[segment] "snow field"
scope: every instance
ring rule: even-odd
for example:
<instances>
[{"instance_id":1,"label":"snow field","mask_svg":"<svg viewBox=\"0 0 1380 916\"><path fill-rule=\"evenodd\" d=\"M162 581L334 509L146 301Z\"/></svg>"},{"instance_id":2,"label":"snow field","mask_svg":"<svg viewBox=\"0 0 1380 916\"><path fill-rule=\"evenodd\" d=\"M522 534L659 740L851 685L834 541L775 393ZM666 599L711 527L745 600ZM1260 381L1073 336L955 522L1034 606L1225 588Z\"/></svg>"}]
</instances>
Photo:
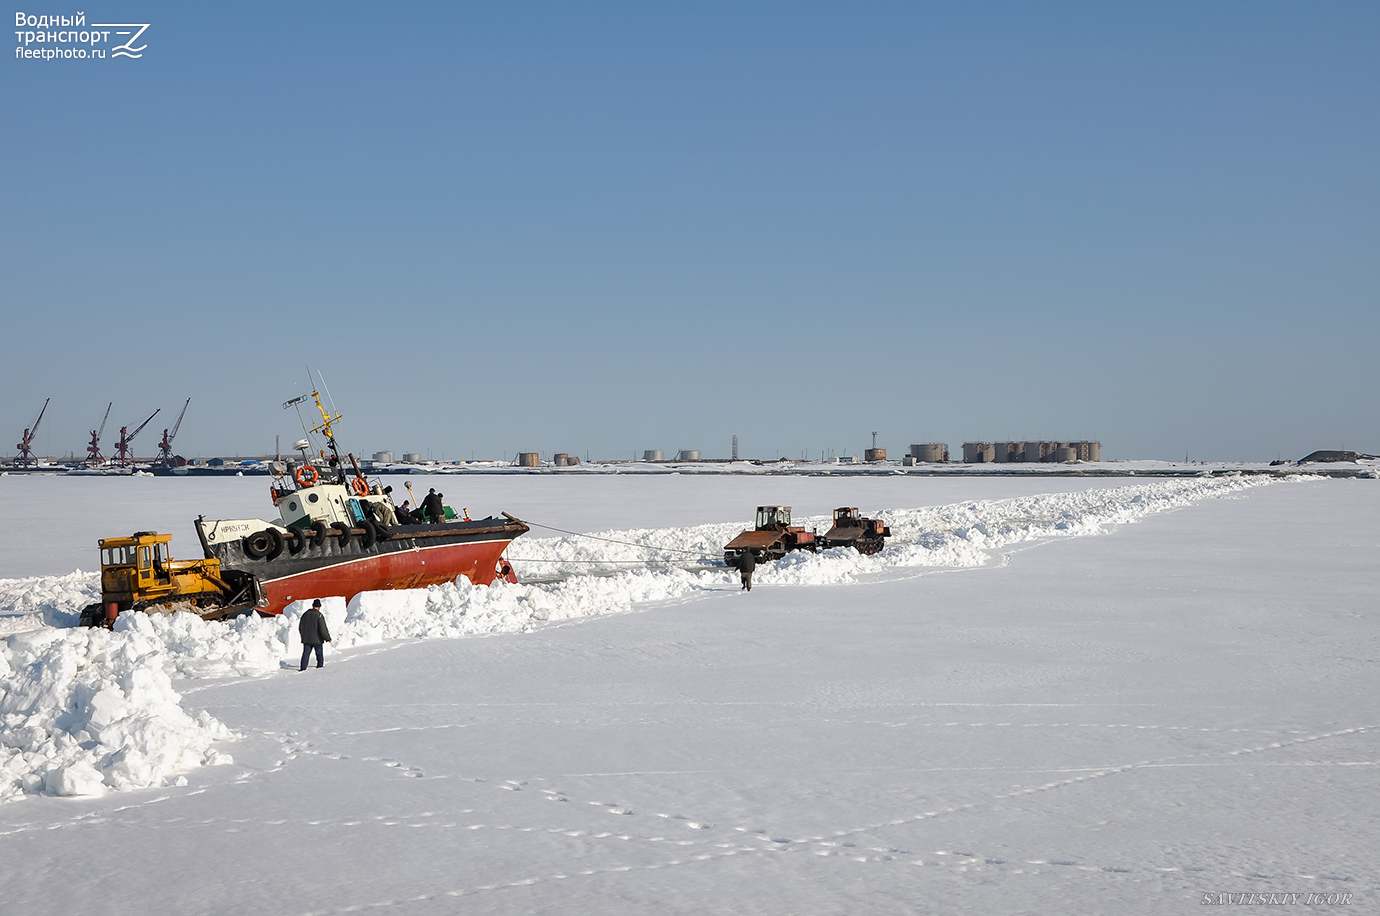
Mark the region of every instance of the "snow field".
<instances>
[{"instance_id":1,"label":"snow field","mask_svg":"<svg viewBox=\"0 0 1380 916\"><path fill-rule=\"evenodd\" d=\"M112 631L73 628L79 609L99 596L97 575L77 571L70 575L0 580L0 618L11 629L29 626L0 644L0 801L30 794L87 795L176 783L181 771L231 760L212 745L236 736L208 713L187 713L171 679L262 676L296 666L301 649L296 626L306 603L297 601L279 618L244 617L230 623L207 623L192 615L122 614ZM742 525L734 523L659 529L610 530L591 537L523 538L509 550L521 576L549 583L475 587L466 581L420 590L363 593L349 602L327 597L322 602L336 651L395 640L448 638L527 631L548 622L628 612L639 604L684 599L698 592L736 586L736 572L711 565ZM981 566L994 550L1019 542L1091 534L1204 499L1226 497L1272 481L1267 477L1189 479L926 508L883 510L893 534L884 553L865 558L848 549L796 554L758 568L756 582L778 586L829 586L916 568ZM829 517L809 517L796 522L825 531Z\"/></svg>"}]
</instances>

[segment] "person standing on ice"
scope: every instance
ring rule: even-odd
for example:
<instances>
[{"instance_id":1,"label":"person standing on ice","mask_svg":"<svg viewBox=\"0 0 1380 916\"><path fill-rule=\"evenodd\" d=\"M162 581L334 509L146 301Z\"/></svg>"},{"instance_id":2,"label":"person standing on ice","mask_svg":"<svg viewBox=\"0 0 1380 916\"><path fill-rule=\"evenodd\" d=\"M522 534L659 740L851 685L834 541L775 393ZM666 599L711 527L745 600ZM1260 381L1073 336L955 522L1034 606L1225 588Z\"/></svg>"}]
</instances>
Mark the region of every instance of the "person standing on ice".
<instances>
[{"instance_id":1,"label":"person standing on ice","mask_svg":"<svg viewBox=\"0 0 1380 916\"><path fill-rule=\"evenodd\" d=\"M299 631L303 647L299 671L306 671L310 654L314 650L317 662L316 667L323 668L323 643L332 641L322 612L320 599L316 599L302 617L299 623Z\"/></svg>"},{"instance_id":2,"label":"person standing on ice","mask_svg":"<svg viewBox=\"0 0 1380 916\"><path fill-rule=\"evenodd\" d=\"M739 567L741 575L742 589L751 590L752 584L752 578L756 565L756 560L754 552L750 549L746 549L742 553L739 559Z\"/></svg>"}]
</instances>

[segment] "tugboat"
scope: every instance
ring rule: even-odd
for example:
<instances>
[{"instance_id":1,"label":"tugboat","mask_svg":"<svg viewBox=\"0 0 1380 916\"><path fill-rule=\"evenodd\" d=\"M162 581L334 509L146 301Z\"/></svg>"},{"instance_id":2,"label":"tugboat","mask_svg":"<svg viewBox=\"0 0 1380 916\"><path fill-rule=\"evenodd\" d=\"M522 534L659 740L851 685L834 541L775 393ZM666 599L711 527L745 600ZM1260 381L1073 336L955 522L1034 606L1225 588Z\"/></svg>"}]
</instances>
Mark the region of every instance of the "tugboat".
<instances>
[{"instance_id":1,"label":"tugboat","mask_svg":"<svg viewBox=\"0 0 1380 916\"><path fill-rule=\"evenodd\" d=\"M281 614L294 600L331 596L350 598L363 591L419 588L466 578L476 585L489 585L499 578L516 583L516 574L503 555L510 542L530 530L524 522L506 513L481 519L458 518L450 506L440 505L435 517L419 511L410 525L399 522L390 494L365 478L352 454L342 457L332 429L341 416L328 414L316 389L311 396L322 419L307 435L321 434L327 444L313 455L310 437L293 446L302 453L301 461L272 461L270 497L281 515L273 520L197 518L194 525L208 564L196 575L165 576L157 584L153 559L137 560L149 553L110 557L112 564L131 566L135 571L103 567L103 600L83 613L82 624L108 624L120 611L133 608L154 612L186 610L190 602L203 617L231 616L237 613ZM150 589L138 588L140 574L149 579ZM307 400L305 395L283 405L288 408ZM217 591L224 592L223 601L214 601Z\"/></svg>"}]
</instances>

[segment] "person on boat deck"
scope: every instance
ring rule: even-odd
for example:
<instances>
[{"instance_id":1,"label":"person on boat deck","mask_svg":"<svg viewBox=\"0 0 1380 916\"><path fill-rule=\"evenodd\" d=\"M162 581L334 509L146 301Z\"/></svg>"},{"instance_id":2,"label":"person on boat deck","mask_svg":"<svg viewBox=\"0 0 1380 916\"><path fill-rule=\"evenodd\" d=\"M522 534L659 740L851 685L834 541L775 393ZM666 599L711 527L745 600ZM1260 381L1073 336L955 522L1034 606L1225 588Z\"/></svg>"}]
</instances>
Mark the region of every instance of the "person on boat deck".
<instances>
[{"instance_id":1,"label":"person on boat deck","mask_svg":"<svg viewBox=\"0 0 1380 916\"><path fill-rule=\"evenodd\" d=\"M388 527L397 526L398 520L390 498L376 501L367 501L366 503L370 508L376 521Z\"/></svg>"},{"instance_id":2,"label":"person on boat deck","mask_svg":"<svg viewBox=\"0 0 1380 916\"><path fill-rule=\"evenodd\" d=\"M410 501L405 500L401 507L396 510L396 517L400 525L411 525L417 523L410 508Z\"/></svg>"},{"instance_id":3,"label":"person on boat deck","mask_svg":"<svg viewBox=\"0 0 1380 916\"><path fill-rule=\"evenodd\" d=\"M445 521L444 508L441 495L436 493L435 489L431 488L427 496L423 499L421 507L427 518L433 523L440 523Z\"/></svg>"},{"instance_id":4,"label":"person on boat deck","mask_svg":"<svg viewBox=\"0 0 1380 916\"><path fill-rule=\"evenodd\" d=\"M299 623L299 632L303 646L303 650L299 671L306 671L310 654L314 651L316 656L317 668L323 667L323 643L332 641L322 612L320 599L316 599L302 617Z\"/></svg>"}]
</instances>

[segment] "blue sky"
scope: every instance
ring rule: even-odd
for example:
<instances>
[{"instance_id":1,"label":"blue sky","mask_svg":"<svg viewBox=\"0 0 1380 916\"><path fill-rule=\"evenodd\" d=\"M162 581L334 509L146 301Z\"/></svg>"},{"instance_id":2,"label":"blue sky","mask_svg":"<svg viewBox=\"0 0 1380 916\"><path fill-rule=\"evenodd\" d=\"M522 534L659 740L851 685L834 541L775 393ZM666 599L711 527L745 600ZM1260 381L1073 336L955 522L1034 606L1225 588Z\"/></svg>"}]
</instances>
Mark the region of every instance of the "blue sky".
<instances>
[{"instance_id":1,"label":"blue sky","mask_svg":"<svg viewBox=\"0 0 1380 916\"><path fill-rule=\"evenodd\" d=\"M347 448L496 458L524 450L624 458L649 447L725 456L736 433L747 456L860 452L871 440L899 452L913 441L1098 438L1109 457L1268 459L1336 446L1380 452L1373 371L1380 334L1380 7L1370 3L940 4L167 4L122 0L85 11L89 21L150 21L143 59L6 61L0 99L4 364L0 427L14 440L51 395L38 445L48 453L78 452L112 398L112 429L164 409L135 450L151 453L165 417L193 398L177 443L181 454L256 453L299 431L280 403L306 390L306 365L321 369L347 421L340 432Z\"/></svg>"}]
</instances>

